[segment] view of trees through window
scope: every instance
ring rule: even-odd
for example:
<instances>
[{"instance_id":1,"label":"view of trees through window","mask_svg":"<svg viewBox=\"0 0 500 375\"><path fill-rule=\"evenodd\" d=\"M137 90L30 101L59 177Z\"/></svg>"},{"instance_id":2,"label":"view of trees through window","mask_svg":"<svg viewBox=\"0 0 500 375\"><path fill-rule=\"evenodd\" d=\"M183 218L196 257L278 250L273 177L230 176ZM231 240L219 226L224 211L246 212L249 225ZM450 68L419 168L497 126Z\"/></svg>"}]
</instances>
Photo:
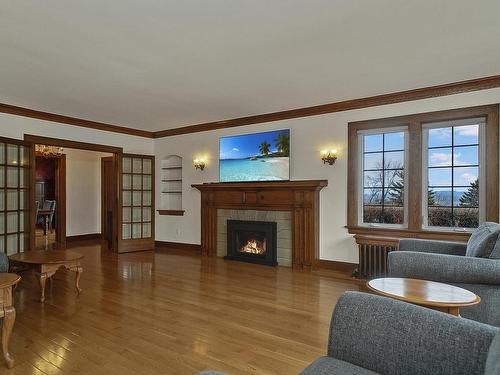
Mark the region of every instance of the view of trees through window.
<instances>
[{"instance_id":1,"label":"view of trees through window","mask_svg":"<svg viewBox=\"0 0 500 375\"><path fill-rule=\"evenodd\" d=\"M401 131L379 134L367 135L363 135L363 174L362 178L363 184L363 223L370 223L393 224L404 224L405 219L404 210L404 190L405 178L404 167L405 163L404 156L404 141L405 133Z\"/></svg>"},{"instance_id":2,"label":"view of trees through window","mask_svg":"<svg viewBox=\"0 0 500 375\"><path fill-rule=\"evenodd\" d=\"M350 122L348 126L349 141L348 146L348 204L347 217L349 233L388 236L404 236L434 239L463 239L483 221L498 222L500 200L498 196L498 160L500 152L498 136L498 105L488 105L369 120Z\"/></svg>"},{"instance_id":3,"label":"view of trees through window","mask_svg":"<svg viewBox=\"0 0 500 375\"><path fill-rule=\"evenodd\" d=\"M452 126L428 129L428 163L427 167L428 175L428 182L427 217L429 226L448 227L461 227L468 228L477 227L479 223L479 125Z\"/></svg>"}]
</instances>

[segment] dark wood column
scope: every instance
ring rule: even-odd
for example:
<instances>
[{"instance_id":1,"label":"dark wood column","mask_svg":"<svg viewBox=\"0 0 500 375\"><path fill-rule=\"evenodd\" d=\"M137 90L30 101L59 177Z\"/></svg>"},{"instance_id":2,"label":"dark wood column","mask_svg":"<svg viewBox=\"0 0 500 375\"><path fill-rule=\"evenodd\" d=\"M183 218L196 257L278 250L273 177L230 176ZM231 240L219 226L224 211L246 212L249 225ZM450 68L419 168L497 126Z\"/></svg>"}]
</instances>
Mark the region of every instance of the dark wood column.
<instances>
[{"instance_id":1,"label":"dark wood column","mask_svg":"<svg viewBox=\"0 0 500 375\"><path fill-rule=\"evenodd\" d=\"M319 212L320 190L327 185L327 180L308 180L304 181L268 182L236 183L212 183L191 185L201 191L201 239L202 255L215 256L217 248L217 209L261 210L268 211L292 211L292 262L294 268L310 270L313 266L314 260L319 258Z\"/></svg>"}]
</instances>

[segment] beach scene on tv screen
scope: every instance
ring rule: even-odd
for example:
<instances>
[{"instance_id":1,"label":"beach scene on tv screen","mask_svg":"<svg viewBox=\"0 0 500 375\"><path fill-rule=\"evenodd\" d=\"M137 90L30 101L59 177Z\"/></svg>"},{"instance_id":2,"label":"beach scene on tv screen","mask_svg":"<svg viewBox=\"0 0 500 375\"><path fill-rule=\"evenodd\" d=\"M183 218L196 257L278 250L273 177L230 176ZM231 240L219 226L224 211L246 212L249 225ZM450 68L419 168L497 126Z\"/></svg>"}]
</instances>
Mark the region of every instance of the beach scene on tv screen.
<instances>
[{"instance_id":1,"label":"beach scene on tv screen","mask_svg":"<svg viewBox=\"0 0 500 375\"><path fill-rule=\"evenodd\" d=\"M235 136L220 138L220 182L289 180L290 130L282 130Z\"/></svg>"}]
</instances>

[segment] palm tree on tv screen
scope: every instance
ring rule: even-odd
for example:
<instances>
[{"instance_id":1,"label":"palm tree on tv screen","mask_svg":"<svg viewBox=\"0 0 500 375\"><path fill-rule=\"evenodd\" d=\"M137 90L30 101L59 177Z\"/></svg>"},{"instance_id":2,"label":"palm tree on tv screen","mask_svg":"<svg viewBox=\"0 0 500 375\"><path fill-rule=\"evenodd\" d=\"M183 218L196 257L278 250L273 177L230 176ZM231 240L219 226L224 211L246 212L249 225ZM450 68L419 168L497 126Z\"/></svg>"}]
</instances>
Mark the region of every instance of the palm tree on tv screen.
<instances>
[{"instance_id":1,"label":"palm tree on tv screen","mask_svg":"<svg viewBox=\"0 0 500 375\"><path fill-rule=\"evenodd\" d=\"M271 145L267 142L265 141L261 143L259 149L261 154L265 156L266 156L270 153L270 149Z\"/></svg>"},{"instance_id":2,"label":"palm tree on tv screen","mask_svg":"<svg viewBox=\"0 0 500 375\"><path fill-rule=\"evenodd\" d=\"M280 133L275 140L277 149L282 155L287 157L289 156L290 142L289 136L285 133Z\"/></svg>"}]
</instances>

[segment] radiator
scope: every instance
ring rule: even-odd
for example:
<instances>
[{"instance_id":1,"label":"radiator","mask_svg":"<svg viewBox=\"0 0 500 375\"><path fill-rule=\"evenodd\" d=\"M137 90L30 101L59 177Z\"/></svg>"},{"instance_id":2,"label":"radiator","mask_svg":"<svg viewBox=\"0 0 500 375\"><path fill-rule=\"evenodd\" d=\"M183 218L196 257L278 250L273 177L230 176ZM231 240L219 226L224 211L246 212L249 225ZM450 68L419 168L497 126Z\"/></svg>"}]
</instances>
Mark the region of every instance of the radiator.
<instances>
[{"instance_id":1,"label":"radiator","mask_svg":"<svg viewBox=\"0 0 500 375\"><path fill-rule=\"evenodd\" d=\"M399 239L356 235L355 237L359 250L359 266L357 271L357 277L370 279L372 278L385 276L387 273L387 263L388 253L397 249Z\"/></svg>"}]
</instances>

